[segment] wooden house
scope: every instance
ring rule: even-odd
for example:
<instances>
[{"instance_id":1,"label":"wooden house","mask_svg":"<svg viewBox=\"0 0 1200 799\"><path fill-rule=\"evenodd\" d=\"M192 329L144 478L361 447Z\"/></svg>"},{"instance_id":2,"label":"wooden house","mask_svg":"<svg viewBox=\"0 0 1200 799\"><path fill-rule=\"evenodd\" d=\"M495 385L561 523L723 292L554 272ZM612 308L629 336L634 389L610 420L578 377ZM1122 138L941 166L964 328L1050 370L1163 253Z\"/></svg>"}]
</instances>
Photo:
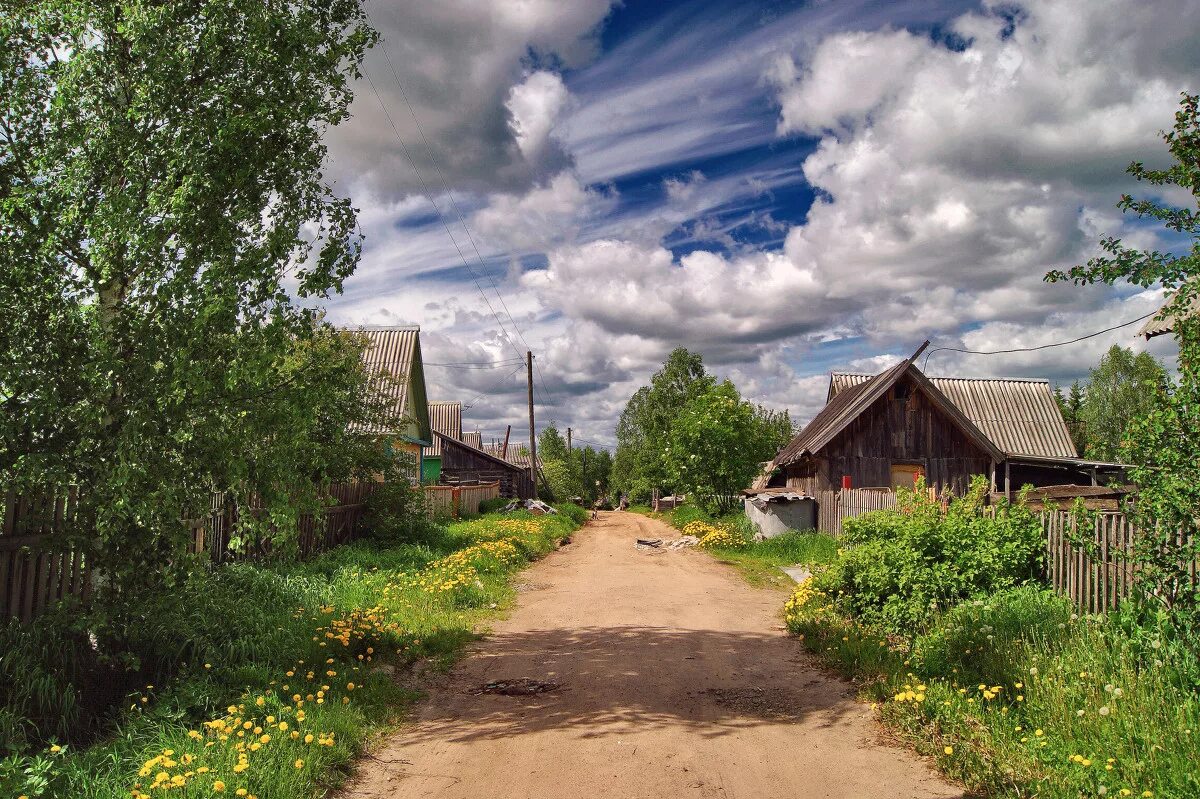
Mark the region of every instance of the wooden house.
<instances>
[{"instance_id":1,"label":"wooden house","mask_svg":"<svg viewBox=\"0 0 1200 799\"><path fill-rule=\"evenodd\" d=\"M440 482L444 484L455 484L479 482L499 482L501 497L527 499L533 497L533 483L529 470L444 434L435 431L434 436L440 439L441 451Z\"/></svg>"},{"instance_id":2,"label":"wooden house","mask_svg":"<svg viewBox=\"0 0 1200 799\"><path fill-rule=\"evenodd\" d=\"M424 449L433 444L420 344L420 328L416 326L395 327L364 327L345 331L365 338L368 342L363 357L364 366L373 377L372 388L391 403L395 416L403 420L397 429L372 430L388 441L393 450L405 452L413 456L419 465L415 478L419 479L420 463Z\"/></svg>"},{"instance_id":3,"label":"wooden house","mask_svg":"<svg viewBox=\"0 0 1200 799\"><path fill-rule=\"evenodd\" d=\"M1023 485L1099 484L1101 478L1121 478L1121 466L1080 459L1047 380L926 377L914 364L923 347L914 356L877 375L832 374L826 407L777 454L751 490L786 487L810 495L839 488L912 487L919 477L938 490L962 493L977 474L987 477L994 491L1001 487L1008 494Z\"/></svg>"}]
</instances>

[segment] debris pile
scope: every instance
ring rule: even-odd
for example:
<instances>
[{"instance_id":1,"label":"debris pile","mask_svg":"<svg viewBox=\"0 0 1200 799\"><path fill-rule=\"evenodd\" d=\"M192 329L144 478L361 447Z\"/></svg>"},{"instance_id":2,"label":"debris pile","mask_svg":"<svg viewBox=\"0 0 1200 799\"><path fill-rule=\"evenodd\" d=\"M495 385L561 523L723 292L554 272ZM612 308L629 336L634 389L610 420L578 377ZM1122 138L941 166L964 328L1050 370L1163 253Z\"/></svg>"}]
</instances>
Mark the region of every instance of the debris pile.
<instances>
[{"instance_id":1,"label":"debris pile","mask_svg":"<svg viewBox=\"0 0 1200 799\"><path fill-rule=\"evenodd\" d=\"M522 500L514 499L507 504L501 511L505 513L509 513L518 510L527 510L535 515L558 514L556 509L539 500L535 499Z\"/></svg>"},{"instance_id":2,"label":"debris pile","mask_svg":"<svg viewBox=\"0 0 1200 799\"><path fill-rule=\"evenodd\" d=\"M637 549L642 550L678 550L683 548L696 546L699 542L699 538L692 535L685 535L676 539L637 539L636 544Z\"/></svg>"}]
</instances>

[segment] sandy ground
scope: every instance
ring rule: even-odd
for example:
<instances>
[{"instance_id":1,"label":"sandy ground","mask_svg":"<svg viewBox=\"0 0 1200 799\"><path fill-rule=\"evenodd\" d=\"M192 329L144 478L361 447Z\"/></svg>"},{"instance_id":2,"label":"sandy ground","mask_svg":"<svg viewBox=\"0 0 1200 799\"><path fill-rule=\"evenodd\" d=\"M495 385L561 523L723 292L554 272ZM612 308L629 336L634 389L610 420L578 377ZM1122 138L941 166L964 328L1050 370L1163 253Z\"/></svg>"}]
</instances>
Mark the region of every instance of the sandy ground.
<instances>
[{"instance_id":1,"label":"sandy ground","mask_svg":"<svg viewBox=\"0 0 1200 799\"><path fill-rule=\"evenodd\" d=\"M519 575L521 594L517 607L444 678L434 685L412 720L361 762L356 774L339 795L344 799L435 797L442 799L686 797L886 798L963 796L914 754L886 743L868 708L854 701L850 684L823 674L781 626L782 593L748 586L733 569L697 551L638 551L634 539L677 536L667 525L635 514L612 512L576 533L573 542ZM480 692L487 684L522 679L558 684L553 690L528 696Z\"/></svg>"}]
</instances>

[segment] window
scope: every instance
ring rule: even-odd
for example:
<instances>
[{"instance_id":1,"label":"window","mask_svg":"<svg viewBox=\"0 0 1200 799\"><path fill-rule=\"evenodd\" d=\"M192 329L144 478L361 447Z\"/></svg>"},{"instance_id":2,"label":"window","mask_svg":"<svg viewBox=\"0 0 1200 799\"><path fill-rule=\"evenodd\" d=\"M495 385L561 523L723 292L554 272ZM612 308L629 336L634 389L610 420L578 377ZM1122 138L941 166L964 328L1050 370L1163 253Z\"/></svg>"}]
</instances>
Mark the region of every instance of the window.
<instances>
[{"instance_id":1,"label":"window","mask_svg":"<svg viewBox=\"0 0 1200 799\"><path fill-rule=\"evenodd\" d=\"M916 464L893 464L891 467L891 487L894 489L902 487L910 490L914 488L918 479L924 476L924 471L923 466Z\"/></svg>"}]
</instances>

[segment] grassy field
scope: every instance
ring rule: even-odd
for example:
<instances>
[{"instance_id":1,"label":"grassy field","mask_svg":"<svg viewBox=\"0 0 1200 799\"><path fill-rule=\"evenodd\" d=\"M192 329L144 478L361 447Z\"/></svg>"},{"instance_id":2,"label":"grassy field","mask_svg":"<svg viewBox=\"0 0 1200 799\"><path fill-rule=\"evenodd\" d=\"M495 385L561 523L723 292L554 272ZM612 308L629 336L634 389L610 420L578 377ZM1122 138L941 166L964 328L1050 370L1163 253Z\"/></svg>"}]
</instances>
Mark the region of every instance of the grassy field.
<instances>
[{"instance_id":1,"label":"grassy field","mask_svg":"<svg viewBox=\"0 0 1200 799\"><path fill-rule=\"evenodd\" d=\"M343 547L307 563L269 566L239 563L199 576L145 613L143 627L131 632L130 649L139 659L126 667L167 676L159 684L147 683L123 698L119 711L95 723L100 728L85 736L83 718L54 730L48 716L85 703L74 688L54 679L52 661L79 657L68 649L72 636L61 636L63 619L49 618L32 627L0 629L0 645L12 653L0 667L0 678L24 680L23 686L5 682L0 727L6 749L23 751L0 760L0 796L34 799L145 799L165 794L180 797L240 796L261 799L307 799L339 781L371 735L395 720L414 697L394 676L419 658L443 669L454 660L482 622L512 601L511 574L550 549L584 520L583 511L555 516L493 515L429 529L420 540L400 545L359 544Z\"/></svg>"}]
</instances>

